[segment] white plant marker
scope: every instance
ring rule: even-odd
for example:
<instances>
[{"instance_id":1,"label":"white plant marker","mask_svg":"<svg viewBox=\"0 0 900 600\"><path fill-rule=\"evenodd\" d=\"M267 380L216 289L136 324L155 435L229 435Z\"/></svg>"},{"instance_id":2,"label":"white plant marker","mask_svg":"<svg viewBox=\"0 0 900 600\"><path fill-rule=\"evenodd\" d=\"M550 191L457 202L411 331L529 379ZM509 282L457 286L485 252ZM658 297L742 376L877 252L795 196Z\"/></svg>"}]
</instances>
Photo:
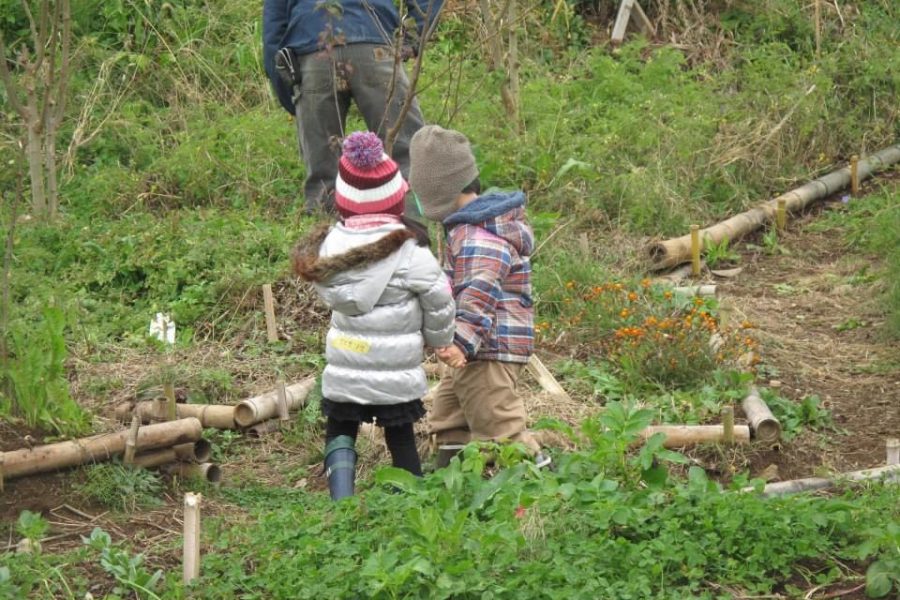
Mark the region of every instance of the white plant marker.
<instances>
[{"instance_id":1,"label":"white plant marker","mask_svg":"<svg viewBox=\"0 0 900 600\"><path fill-rule=\"evenodd\" d=\"M175 341L176 325L173 319L168 315L161 313L156 313L155 318L151 320L149 331L150 336L170 345L174 345Z\"/></svg>"}]
</instances>

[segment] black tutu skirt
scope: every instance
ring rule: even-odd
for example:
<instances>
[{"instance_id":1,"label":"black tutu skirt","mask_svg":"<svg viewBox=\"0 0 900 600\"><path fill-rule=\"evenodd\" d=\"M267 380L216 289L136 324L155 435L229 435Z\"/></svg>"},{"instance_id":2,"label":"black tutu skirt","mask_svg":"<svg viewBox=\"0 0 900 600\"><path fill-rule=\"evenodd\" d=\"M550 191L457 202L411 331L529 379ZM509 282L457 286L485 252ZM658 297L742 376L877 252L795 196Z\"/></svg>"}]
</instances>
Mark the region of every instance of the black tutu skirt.
<instances>
[{"instance_id":1,"label":"black tutu skirt","mask_svg":"<svg viewBox=\"0 0 900 600\"><path fill-rule=\"evenodd\" d=\"M392 427L417 422L427 413L426 408L420 399L398 404L384 405L363 405L350 402L334 402L324 397L321 401L322 413L327 417L339 421L373 422L377 425L383 427Z\"/></svg>"}]
</instances>

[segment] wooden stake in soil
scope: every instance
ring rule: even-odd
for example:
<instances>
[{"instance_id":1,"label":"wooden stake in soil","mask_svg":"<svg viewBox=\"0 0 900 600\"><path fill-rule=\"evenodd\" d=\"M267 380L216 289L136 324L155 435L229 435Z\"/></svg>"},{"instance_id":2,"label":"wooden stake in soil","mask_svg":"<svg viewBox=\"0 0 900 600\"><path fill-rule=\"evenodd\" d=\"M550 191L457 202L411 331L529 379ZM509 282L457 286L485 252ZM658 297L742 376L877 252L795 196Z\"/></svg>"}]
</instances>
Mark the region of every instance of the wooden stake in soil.
<instances>
[{"instance_id":1,"label":"wooden stake in soil","mask_svg":"<svg viewBox=\"0 0 900 600\"><path fill-rule=\"evenodd\" d=\"M782 198L777 198L776 221L776 225L777 231L782 232L786 227L787 216L786 203L786 199Z\"/></svg>"},{"instance_id":2,"label":"wooden stake in soil","mask_svg":"<svg viewBox=\"0 0 900 600\"><path fill-rule=\"evenodd\" d=\"M693 223L690 228L691 246L692 276L697 279L701 274L700 251L701 249L699 233L699 225Z\"/></svg>"},{"instance_id":3,"label":"wooden stake in soil","mask_svg":"<svg viewBox=\"0 0 900 600\"><path fill-rule=\"evenodd\" d=\"M189 584L200 576L200 513L201 495L188 492L185 496L184 503L184 515L183 580L185 584Z\"/></svg>"},{"instance_id":4,"label":"wooden stake in soil","mask_svg":"<svg viewBox=\"0 0 900 600\"><path fill-rule=\"evenodd\" d=\"M129 433L125 443L125 450L123 460L124 464L132 464L134 461L137 444L137 438L140 425L140 416L134 415L131 422Z\"/></svg>"},{"instance_id":5,"label":"wooden stake in soil","mask_svg":"<svg viewBox=\"0 0 900 600\"><path fill-rule=\"evenodd\" d=\"M891 466L900 465L900 439L894 438L890 438L886 440L886 465Z\"/></svg>"},{"instance_id":6,"label":"wooden stake in soil","mask_svg":"<svg viewBox=\"0 0 900 600\"><path fill-rule=\"evenodd\" d=\"M723 442L729 445L733 444L735 439L734 430L735 426L734 419L734 412L733 407L729 406L723 407L721 412L723 428Z\"/></svg>"},{"instance_id":7,"label":"wooden stake in soil","mask_svg":"<svg viewBox=\"0 0 900 600\"><path fill-rule=\"evenodd\" d=\"M780 438L781 432L781 427L780 423L774 416L760 395L758 390L754 385L742 403L742 407L755 438L762 442L775 444Z\"/></svg>"},{"instance_id":8,"label":"wooden stake in soil","mask_svg":"<svg viewBox=\"0 0 900 600\"><path fill-rule=\"evenodd\" d=\"M852 155L850 161L851 183L851 192L853 197L858 197L860 192L859 163L859 159L858 155Z\"/></svg>"},{"instance_id":9,"label":"wooden stake in soil","mask_svg":"<svg viewBox=\"0 0 900 600\"><path fill-rule=\"evenodd\" d=\"M278 396L278 417L281 422L285 422L289 420L289 412L286 387L284 380L279 380L276 385L276 389Z\"/></svg>"},{"instance_id":10,"label":"wooden stake in soil","mask_svg":"<svg viewBox=\"0 0 900 600\"><path fill-rule=\"evenodd\" d=\"M178 420L175 392L173 383L164 383L163 390L166 401L165 402L165 407L166 413L165 420L170 421Z\"/></svg>"},{"instance_id":11,"label":"wooden stake in soil","mask_svg":"<svg viewBox=\"0 0 900 600\"><path fill-rule=\"evenodd\" d=\"M3 493L4 489L4 460L2 456L0 456L0 493Z\"/></svg>"},{"instance_id":12,"label":"wooden stake in soil","mask_svg":"<svg viewBox=\"0 0 900 600\"><path fill-rule=\"evenodd\" d=\"M820 53L821 47L822 19L821 18L821 0L814 0L815 28L815 49L817 57Z\"/></svg>"},{"instance_id":13,"label":"wooden stake in soil","mask_svg":"<svg viewBox=\"0 0 900 600\"><path fill-rule=\"evenodd\" d=\"M274 299L271 284L265 284L262 286L263 290L265 315L268 342L273 343L278 341L278 336L274 308Z\"/></svg>"}]
</instances>

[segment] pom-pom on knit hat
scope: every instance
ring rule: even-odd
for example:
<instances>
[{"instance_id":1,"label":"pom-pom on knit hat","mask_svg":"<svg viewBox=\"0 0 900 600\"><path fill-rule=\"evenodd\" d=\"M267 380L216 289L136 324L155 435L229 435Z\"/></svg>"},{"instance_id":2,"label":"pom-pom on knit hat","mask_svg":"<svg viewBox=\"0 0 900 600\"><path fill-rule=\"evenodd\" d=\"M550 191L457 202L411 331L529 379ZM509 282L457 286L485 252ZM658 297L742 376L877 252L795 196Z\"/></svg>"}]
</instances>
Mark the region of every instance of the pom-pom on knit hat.
<instances>
[{"instance_id":1,"label":"pom-pom on knit hat","mask_svg":"<svg viewBox=\"0 0 900 600\"><path fill-rule=\"evenodd\" d=\"M436 125L428 125L418 130L410 141L410 185L421 201L426 218L440 222L457 210L456 201L463 189L475 180L479 174L469 142L465 135L457 131L445 129Z\"/></svg>"},{"instance_id":2,"label":"pom-pom on knit hat","mask_svg":"<svg viewBox=\"0 0 900 600\"><path fill-rule=\"evenodd\" d=\"M404 198L409 187L399 170L397 163L384 153L383 144L374 132L356 132L349 135L343 142L343 152L339 162L339 173L336 180L335 195L335 203L341 215L346 218L354 215L384 213L402 215L404 211Z\"/></svg>"}]
</instances>

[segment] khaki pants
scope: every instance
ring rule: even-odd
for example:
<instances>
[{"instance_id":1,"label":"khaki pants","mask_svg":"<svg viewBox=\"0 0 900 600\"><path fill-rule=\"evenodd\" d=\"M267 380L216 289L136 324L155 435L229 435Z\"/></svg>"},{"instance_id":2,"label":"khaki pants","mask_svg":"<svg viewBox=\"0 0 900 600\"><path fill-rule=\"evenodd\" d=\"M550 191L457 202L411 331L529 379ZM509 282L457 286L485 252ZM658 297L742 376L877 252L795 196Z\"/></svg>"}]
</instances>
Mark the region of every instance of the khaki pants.
<instances>
[{"instance_id":1,"label":"khaki pants","mask_svg":"<svg viewBox=\"0 0 900 600\"><path fill-rule=\"evenodd\" d=\"M527 415L523 400L517 391L517 380L525 365L498 361L475 361L460 369L450 369L450 373L444 376L435 392L433 408L430 417L430 427L438 444L464 444L474 440L510 441L523 443L529 450L535 453L541 448L526 430Z\"/></svg>"}]
</instances>

